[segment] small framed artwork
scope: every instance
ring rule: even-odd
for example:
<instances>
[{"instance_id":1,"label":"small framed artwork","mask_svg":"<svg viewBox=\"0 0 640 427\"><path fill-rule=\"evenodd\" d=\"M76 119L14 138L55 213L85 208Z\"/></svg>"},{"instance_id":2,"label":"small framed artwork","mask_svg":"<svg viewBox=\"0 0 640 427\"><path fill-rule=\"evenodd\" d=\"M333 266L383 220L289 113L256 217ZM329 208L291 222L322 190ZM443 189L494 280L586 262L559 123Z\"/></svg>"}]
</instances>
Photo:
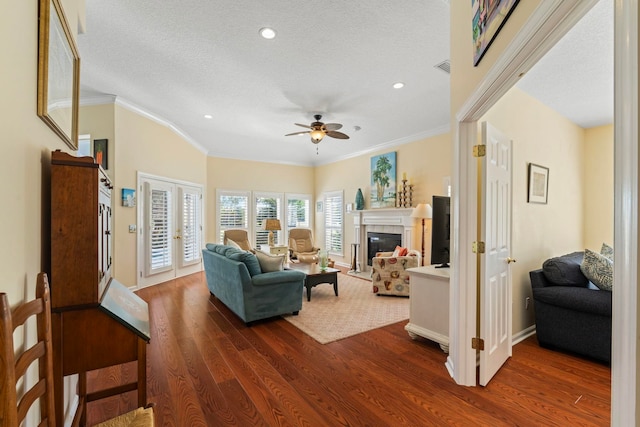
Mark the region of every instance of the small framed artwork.
<instances>
[{"instance_id":1,"label":"small framed artwork","mask_svg":"<svg viewBox=\"0 0 640 427\"><path fill-rule=\"evenodd\" d=\"M122 188L122 206L125 207L135 207L136 205L136 200L135 189Z\"/></svg>"},{"instance_id":2,"label":"small framed artwork","mask_svg":"<svg viewBox=\"0 0 640 427\"><path fill-rule=\"evenodd\" d=\"M108 170L108 139L96 139L93 146L94 158L96 162L101 165L103 169Z\"/></svg>"},{"instance_id":3,"label":"small framed artwork","mask_svg":"<svg viewBox=\"0 0 640 427\"><path fill-rule=\"evenodd\" d=\"M317 201L316 204L316 213L322 213L323 211L323 202L321 201Z\"/></svg>"},{"instance_id":4,"label":"small framed artwork","mask_svg":"<svg viewBox=\"0 0 640 427\"><path fill-rule=\"evenodd\" d=\"M528 203L532 203L547 204L548 198L548 190L549 168L531 163L530 162L528 170Z\"/></svg>"}]
</instances>

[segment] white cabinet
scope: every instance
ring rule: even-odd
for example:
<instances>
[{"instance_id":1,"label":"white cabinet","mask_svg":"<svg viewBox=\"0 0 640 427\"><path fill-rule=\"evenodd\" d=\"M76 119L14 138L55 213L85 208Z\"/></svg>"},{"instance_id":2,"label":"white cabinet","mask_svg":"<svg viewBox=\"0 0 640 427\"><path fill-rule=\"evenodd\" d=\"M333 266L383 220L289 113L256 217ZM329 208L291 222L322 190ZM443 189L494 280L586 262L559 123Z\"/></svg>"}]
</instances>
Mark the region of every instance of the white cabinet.
<instances>
[{"instance_id":1,"label":"white cabinet","mask_svg":"<svg viewBox=\"0 0 640 427\"><path fill-rule=\"evenodd\" d=\"M439 343L443 351L448 353L449 343L449 280L450 276L449 268L435 268L435 266L426 266L407 269L410 275L410 319L405 328L409 335L414 339L420 336Z\"/></svg>"}]
</instances>

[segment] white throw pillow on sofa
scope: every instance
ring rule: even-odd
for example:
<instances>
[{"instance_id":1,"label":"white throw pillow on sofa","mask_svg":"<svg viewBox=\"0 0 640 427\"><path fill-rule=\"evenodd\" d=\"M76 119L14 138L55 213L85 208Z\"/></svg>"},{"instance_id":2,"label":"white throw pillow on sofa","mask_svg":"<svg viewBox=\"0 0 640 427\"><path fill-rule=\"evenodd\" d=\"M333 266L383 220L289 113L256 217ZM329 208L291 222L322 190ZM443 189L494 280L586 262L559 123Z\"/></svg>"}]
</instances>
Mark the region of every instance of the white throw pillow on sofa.
<instances>
[{"instance_id":1,"label":"white throw pillow on sofa","mask_svg":"<svg viewBox=\"0 0 640 427\"><path fill-rule=\"evenodd\" d=\"M284 270L284 265L285 257L282 255L271 255L261 251L256 251L255 255L258 259L261 269L263 273L269 272L280 271Z\"/></svg>"}]
</instances>

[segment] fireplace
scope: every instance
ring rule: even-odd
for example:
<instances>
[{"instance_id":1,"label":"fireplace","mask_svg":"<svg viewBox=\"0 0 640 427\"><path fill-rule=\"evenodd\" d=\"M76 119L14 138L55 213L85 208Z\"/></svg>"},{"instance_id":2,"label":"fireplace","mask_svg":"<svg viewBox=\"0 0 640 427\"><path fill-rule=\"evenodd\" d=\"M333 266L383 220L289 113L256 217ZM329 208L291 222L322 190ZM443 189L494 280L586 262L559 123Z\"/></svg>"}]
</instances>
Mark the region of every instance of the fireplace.
<instances>
[{"instance_id":1,"label":"fireplace","mask_svg":"<svg viewBox=\"0 0 640 427\"><path fill-rule=\"evenodd\" d=\"M402 234L392 233L387 233L367 232L367 263L370 267L372 264L372 258L375 257L377 252L393 252L397 246L402 246Z\"/></svg>"},{"instance_id":2,"label":"fireplace","mask_svg":"<svg viewBox=\"0 0 640 427\"><path fill-rule=\"evenodd\" d=\"M357 258L358 267L364 271L370 271L370 255L368 251L368 233L396 234L400 236L400 243L396 245L413 249L414 229L414 218L410 218L413 208L391 208L387 209L360 210L354 212L354 237L355 241L359 246ZM389 250L392 251L395 249L396 243Z\"/></svg>"}]
</instances>

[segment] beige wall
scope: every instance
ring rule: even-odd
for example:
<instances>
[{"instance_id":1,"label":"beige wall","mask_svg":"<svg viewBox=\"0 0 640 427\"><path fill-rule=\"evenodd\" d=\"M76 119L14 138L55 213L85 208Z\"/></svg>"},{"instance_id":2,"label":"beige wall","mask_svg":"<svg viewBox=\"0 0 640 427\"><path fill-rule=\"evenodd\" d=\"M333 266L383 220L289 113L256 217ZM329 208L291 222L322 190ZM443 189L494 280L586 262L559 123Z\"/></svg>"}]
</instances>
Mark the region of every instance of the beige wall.
<instances>
[{"instance_id":1,"label":"beige wall","mask_svg":"<svg viewBox=\"0 0 640 427\"><path fill-rule=\"evenodd\" d=\"M37 272L44 271L48 263L48 201L50 152L57 149L70 152L69 147L36 115L37 89L38 26L38 1L21 1L15 2L0 15L0 50L3 55L2 77L0 81L0 124L3 132L2 143L0 196L3 201L0 207L0 235L2 239L0 246L0 292L6 292L11 305L34 298ZM63 4L74 38L78 17L78 0L64 0ZM16 335L16 345L35 342L36 333L35 326L31 322L21 334ZM28 425L34 425L32 414L27 417Z\"/></svg>"},{"instance_id":2,"label":"beige wall","mask_svg":"<svg viewBox=\"0 0 640 427\"><path fill-rule=\"evenodd\" d=\"M471 1L449 1L450 6L451 40L450 48L451 64L451 96L452 126L455 126L455 115L481 82L502 52L541 2L541 0L520 1L481 60L476 68L473 64L473 42L471 24Z\"/></svg>"},{"instance_id":3,"label":"beige wall","mask_svg":"<svg viewBox=\"0 0 640 427\"><path fill-rule=\"evenodd\" d=\"M414 205L425 202L430 203L433 195L446 195L443 190L443 178L451 175L451 151L449 134L443 134L389 149L317 167L315 171L315 188L316 200L320 200L323 193L339 190L344 190L344 203L355 203L355 196L358 188L362 189L365 200L365 209L370 209L370 183L371 169L370 160L372 156L394 151L396 152L398 179L403 172L407 172L407 178L411 178L414 185ZM335 257L338 263L350 264L351 243L354 243L353 215L345 214L344 245L344 257ZM316 222L315 233L321 247L324 240L323 225L324 217L318 214ZM425 251L426 265L430 257L431 225L428 221L426 225L425 242ZM414 248L420 250L421 229L416 219L416 232L412 240L417 243Z\"/></svg>"},{"instance_id":4,"label":"beige wall","mask_svg":"<svg viewBox=\"0 0 640 427\"><path fill-rule=\"evenodd\" d=\"M127 232L129 224L137 224L136 209L121 206L119 197L123 188L135 189L137 185L137 174L140 172L179 181L185 181L201 185L206 188L207 180L207 156L167 127L117 105L115 109L115 164L118 172L114 182L114 267L114 277L131 287L136 284L136 234Z\"/></svg>"},{"instance_id":5,"label":"beige wall","mask_svg":"<svg viewBox=\"0 0 640 427\"><path fill-rule=\"evenodd\" d=\"M613 220L614 202L614 134L613 125L606 125L585 130L585 162L583 174L583 180L584 244L586 248L599 251L603 242L613 246L614 218Z\"/></svg>"},{"instance_id":6,"label":"beige wall","mask_svg":"<svg viewBox=\"0 0 640 427\"><path fill-rule=\"evenodd\" d=\"M314 192L314 177L313 168L304 166L298 166L229 159L225 158L208 157L207 164L206 211L207 216L206 221L207 227L206 242L219 242L216 233L216 190L228 190L309 194L312 198L311 214L313 218L315 210L313 202Z\"/></svg>"},{"instance_id":7,"label":"beige wall","mask_svg":"<svg viewBox=\"0 0 640 427\"><path fill-rule=\"evenodd\" d=\"M513 140L512 247L512 257L518 260L512 267L513 305L513 333L516 334L535 323L533 309L525 310L525 297L531 297L529 271L540 268L546 258L584 249L583 234L584 225L583 206L583 172L585 163L584 130L519 89L513 87L478 122L487 121ZM548 204L527 203L528 163L534 163L549 168Z\"/></svg>"},{"instance_id":8,"label":"beige wall","mask_svg":"<svg viewBox=\"0 0 640 427\"><path fill-rule=\"evenodd\" d=\"M114 104L105 104L101 105L82 106L79 111L79 135L90 135L92 143L96 139L107 139L108 143L107 152L108 152L107 167L106 171L112 180L116 180L115 167L115 161L114 163L116 149L115 142L115 108Z\"/></svg>"}]
</instances>

